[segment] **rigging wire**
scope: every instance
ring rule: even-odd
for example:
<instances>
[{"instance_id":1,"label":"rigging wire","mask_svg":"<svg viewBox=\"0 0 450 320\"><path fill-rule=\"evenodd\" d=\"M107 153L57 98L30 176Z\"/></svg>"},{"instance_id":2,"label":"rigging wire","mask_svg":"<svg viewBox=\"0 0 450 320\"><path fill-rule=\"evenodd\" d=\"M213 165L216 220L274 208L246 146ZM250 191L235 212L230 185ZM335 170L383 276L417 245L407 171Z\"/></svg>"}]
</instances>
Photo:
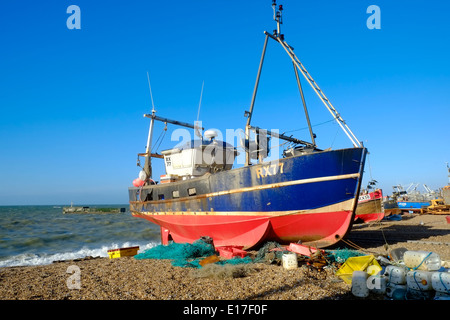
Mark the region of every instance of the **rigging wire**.
<instances>
[{"instance_id":1,"label":"rigging wire","mask_svg":"<svg viewBox=\"0 0 450 320\"><path fill-rule=\"evenodd\" d=\"M160 146L164 138L167 131L167 123L165 123L165 126L160 135L155 143L153 149L151 150L155 150L155 154L156 153Z\"/></svg>"},{"instance_id":2,"label":"rigging wire","mask_svg":"<svg viewBox=\"0 0 450 320\"><path fill-rule=\"evenodd\" d=\"M342 241L351 247L352 247L357 250L364 252L380 255L380 254L381 253L377 252L363 248L362 247L347 239L341 239Z\"/></svg>"},{"instance_id":3,"label":"rigging wire","mask_svg":"<svg viewBox=\"0 0 450 320\"><path fill-rule=\"evenodd\" d=\"M385 244L384 243L384 247L388 252L389 250L389 245L384 232L381 220L373 221L373 225L378 225L379 229L380 230ZM358 250L374 253L376 252L371 251L363 248L351 241L347 239L342 239L343 242L356 249ZM367 158L369 169L369 174L371 182L373 180L371 167L370 162L370 153L368 153ZM379 209L377 206L376 211L382 212L381 211L382 209L380 204ZM376 253L376 254L380 254L378 253Z\"/></svg>"},{"instance_id":4,"label":"rigging wire","mask_svg":"<svg viewBox=\"0 0 450 320\"><path fill-rule=\"evenodd\" d=\"M308 127L304 127L302 128L286 131L282 134L284 134L292 132L295 132L304 130L309 129ZM326 124L327 123L336 121L334 120L336 119L332 119L327 121L325 121L311 126L314 127L315 127Z\"/></svg>"},{"instance_id":5,"label":"rigging wire","mask_svg":"<svg viewBox=\"0 0 450 320\"><path fill-rule=\"evenodd\" d=\"M332 148L336 140L337 136L339 132L339 128L336 128L336 132L332 142L330 146L330 148Z\"/></svg>"},{"instance_id":6,"label":"rigging wire","mask_svg":"<svg viewBox=\"0 0 450 320\"><path fill-rule=\"evenodd\" d=\"M389 248L389 245L386 238L381 222L381 220L379 220L375 221L375 223L376 225L377 223L381 231L386 248ZM368 161L370 179L373 180L371 165L370 160L370 153L368 153L367 156L367 163ZM376 208L380 213L382 210L382 206L381 203L379 209L378 207ZM381 201L383 201L382 198Z\"/></svg>"}]
</instances>

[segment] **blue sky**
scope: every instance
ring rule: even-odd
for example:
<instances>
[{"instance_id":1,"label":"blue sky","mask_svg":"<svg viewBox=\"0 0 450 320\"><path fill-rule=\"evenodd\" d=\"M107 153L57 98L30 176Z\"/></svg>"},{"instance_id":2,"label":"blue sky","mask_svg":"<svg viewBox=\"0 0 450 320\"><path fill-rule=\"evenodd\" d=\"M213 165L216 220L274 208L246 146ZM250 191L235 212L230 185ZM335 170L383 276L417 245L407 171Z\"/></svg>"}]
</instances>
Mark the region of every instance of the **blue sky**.
<instances>
[{"instance_id":1,"label":"blue sky","mask_svg":"<svg viewBox=\"0 0 450 320\"><path fill-rule=\"evenodd\" d=\"M188 122L196 121L202 82L204 86L200 115L203 126L220 130L245 128L244 111L249 108L264 39L263 31L275 29L270 0L228 1L218 0L168 1L20 1L4 0L0 5L0 205L21 204L106 204L128 203L127 189L138 175L137 153L145 151L149 120L141 117L152 110L146 71L150 74L154 101L158 115ZM386 193L391 193L394 184L424 183L434 190L448 183L446 164L450 159L449 137L450 99L450 27L448 23L449 1L310 1L286 0L277 2L284 5L282 32L300 59L356 135L370 150L365 176L377 180ZM286 131L301 139L309 137L291 63L281 47L273 41L269 41L252 123L261 127ZM319 147L351 147L349 140L341 133L322 104L302 79L309 111ZM374 4L381 8L381 30L371 30L366 27L367 7ZM70 15L66 12L68 5L78 5L81 10L81 29L68 30L66 22ZM170 131L176 127L170 126L160 150L171 148ZM163 174L161 163L155 162L155 175ZM159 123L154 130L156 140L164 125Z\"/></svg>"}]
</instances>

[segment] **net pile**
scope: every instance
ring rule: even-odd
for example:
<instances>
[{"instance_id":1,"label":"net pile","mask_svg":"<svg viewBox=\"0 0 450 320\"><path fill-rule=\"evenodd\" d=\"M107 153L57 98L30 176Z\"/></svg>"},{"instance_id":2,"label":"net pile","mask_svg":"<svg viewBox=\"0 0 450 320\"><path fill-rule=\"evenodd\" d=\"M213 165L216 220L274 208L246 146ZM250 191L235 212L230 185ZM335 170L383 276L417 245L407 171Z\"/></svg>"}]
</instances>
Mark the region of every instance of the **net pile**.
<instances>
[{"instance_id":1,"label":"net pile","mask_svg":"<svg viewBox=\"0 0 450 320\"><path fill-rule=\"evenodd\" d=\"M204 258L216 254L214 246L200 239L192 243L175 243L173 242L168 245L158 245L134 256L135 259L167 259L172 260L172 266L182 267L201 268L200 261ZM252 259L248 257L242 258L235 257L235 258L227 260L216 262L217 265L230 264L251 263Z\"/></svg>"},{"instance_id":2,"label":"net pile","mask_svg":"<svg viewBox=\"0 0 450 320\"><path fill-rule=\"evenodd\" d=\"M344 263L348 258L352 257L361 256L365 255L365 254L359 251L345 248L342 249L330 250L325 250L328 254L327 258L332 261L329 262L331 262Z\"/></svg>"},{"instance_id":3,"label":"net pile","mask_svg":"<svg viewBox=\"0 0 450 320\"><path fill-rule=\"evenodd\" d=\"M286 249L276 242L268 242L260 248L254 260L255 263L262 262L272 263L281 261L282 257L284 253L290 253Z\"/></svg>"},{"instance_id":4,"label":"net pile","mask_svg":"<svg viewBox=\"0 0 450 320\"><path fill-rule=\"evenodd\" d=\"M171 260L172 265L177 267L192 268L202 268L200 261L207 257L217 254L212 242L199 239L192 243L178 243L172 242L168 245L158 245L134 256L135 259L166 259ZM259 249L254 260L248 256L243 258L235 257L231 259L223 260L213 263L217 265L233 265L255 263L276 263L280 264L284 253L289 253L286 248L275 242L268 242ZM344 248L345 249L329 250L325 251L327 264L335 262L340 264L345 262L348 258L365 255L362 252ZM318 259L318 257L306 257L299 255L298 260L311 260Z\"/></svg>"}]
</instances>

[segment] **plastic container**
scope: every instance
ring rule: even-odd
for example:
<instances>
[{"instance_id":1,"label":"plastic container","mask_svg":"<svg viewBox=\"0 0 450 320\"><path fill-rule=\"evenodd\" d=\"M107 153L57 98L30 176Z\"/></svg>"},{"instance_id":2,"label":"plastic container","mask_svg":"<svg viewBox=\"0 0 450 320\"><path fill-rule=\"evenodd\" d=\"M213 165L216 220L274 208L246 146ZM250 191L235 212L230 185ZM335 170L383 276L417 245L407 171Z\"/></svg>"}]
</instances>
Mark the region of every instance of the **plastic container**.
<instances>
[{"instance_id":1,"label":"plastic container","mask_svg":"<svg viewBox=\"0 0 450 320\"><path fill-rule=\"evenodd\" d=\"M403 288L397 288L399 289L395 289L392 294L392 299L395 300L406 300L407 298L407 294L408 290Z\"/></svg>"},{"instance_id":2,"label":"plastic container","mask_svg":"<svg viewBox=\"0 0 450 320\"><path fill-rule=\"evenodd\" d=\"M435 291L431 290L423 291L425 290L419 290L409 289L407 290L406 299L409 300L431 300L433 299L435 295Z\"/></svg>"},{"instance_id":3,"label":"plastic container","mask_svg":"<svg viewBox=\"0 0 450 320\"><path fill-rule=\"evenodd\" d=\"M288 253L282 255L282 264L284 268L288 270L295 269L298 267L298 263L297 256L295 253Z\"/></svg>"},{"instance_id":4,"label":"plastic container","mask_svg":"<svg viewBox=\"0 0 450 320\"><path fill-rule=\"evenodd\" d=\"M378 264L374 264L372 263L367 267L365 271L371 276L377 275L382 272L382 267L377 263ZM374 261L377 262L377 260Z\"/></svg>"},{"instance_id":5,"label":"plastic container","mask_svg":"<svg viewBox=\"0 0 450 320\"><path fill-rule=\"evenodd\" d=\"M369 293L369 289L367 285L367 283L368 273L364 271L354 271L352 275L352 286L351 291L354 296L362 298L367 297L368 297Z\"/></svg>"},{"instance_id":6,"label":"plastic container","mask_svg":"<svg viewBox=\"0 0 450 320\"><path fill-rule=\"evenodd\" d=\"M386 288L386 294L387 296L392 298L395 291L401 291L405 293L406 295L407 287L405 284L388 284Z\"/></svg>"},{"instance_id":7,"label":"plastic container","mask_svg":"<svg viewBox=\"0 0 450 320\"><path fill-rule=\"evenodd\" d=\"M125 248L113 249L107 251L110 259L123 257L126 256L132 256L136 255L139 249L139 246L135 246L137 247L129 247Z\"/></svg>"},{"instance_id":8,"label":"plastic container","mask_svg":"<svg viewBox=\"0 0 450 320\"><path fill-rule=\"evenodd\" d=\"M371 275L375 274L382 270L381 266L379 264L373 255L367 255L365 256L360 256L352 257L348 258L344 264L340 268L336 273L337 277L338 276L348 284L352 284L352 276L354 271L364 271L369 268ZM378 272L375 271L378 270Z\"/></svg>"},{"instance_id":9,"label":"plastic container","mask_svg":"<svg viewBox=\"0 0 450 320\"><path fill-rule=\"evenodd\" d=\"M303 255L310 257L313 253L317 252L318 249L313 247L302 245L303 244L290 243L289 247L287 247L287 250L291 251L298 254ZM323 250L319 250L322 252L323 252Z\"/></svg>"},{"instance_id":10,"label":"plastic container","mask_svg":"<svg viewBox=\"0 0 450 320\"><path fill-rule=\"evenodd\" d=\"M385 270L384 275L387 279L387 282L393 284L406 284L406 279L407 269L404 267L400 266L388 265Z\"/></svg>"},{"instance_id":11,"label":"plastic container","mask_svg":"<svg viewBox=\"0 0 450 320\"><path fill-rule=\"evenodd\" d=\"M405 251L403 258L405 264L408 268L420 270L433 271L439 270L441 267L441 260L439 255L433 252L425 251Z\"/></svg>"},{"instance_id":12,"label":"plastic container","mask_svg":"<svg viewBox=\"0 0 450 320\"><path fill-rule=\"evenodd\" d=\"M436 293L434 299L435 300L450 300L450 294L443 293L443 292L436 291Z\"/></svg>"},{"instance_id":13,"label":"plastic container","mask_svg":"<svg viewBox=\"0 0 450 320\"><path fill-rule=\"evenodd\" d=\"M222 258L223 257L229 259L233 258L237 256L242 258L246 256L247 254L247 252L243 250L242 251L243 246L223 246L221 247L216 247L216 248Z\"/></svg>"},{"instance_id":14,"label":"plastic container","mask_svg":"<svg viewBox=\"0 0 450 320\"><path fill-rule=\"evenodd\" d=\"M403 248L398 248L391 250L390 255L392 260L397 261L402 261L404 256L404 253L409 250L406 250L408 249L401 247Z\"/></svg>"},{"instance_id":15,"label":"plastic container","mask_svg":"<svg viewBox=\"0 0 450 320\"><path fill-rule=\"evenodd\" d=\"M419 270L412 270L408 272L406 277L408 289L410 289L424 291L432 290L432 282L431 277L433 273L434 272Z\"/></svg>"},{"instance_id":16,"label":"plastic container","mask_svg":"<svg viewBox=\"0 0 450 320\"><path fill-rule=\"evenodd\" d=\"M208 264L215 263L221 260L220 259L216 254L209 256L205 258L200 261L199 262L199 263L202 267Z\"/></svg>"},{"instance_id":17,"label":"plastic container","mask_svg":"<svg viewBox=\"0 0 450 320\"><path fill-rule=\"evenodd\" d=\"M450 294L450 273L448 272L433 272L431 277L432 287L434 290L440 292Z\"/></svg>"},{"instance_id":18,"label":"plastic container","mask_svg":"<svg viewBox=\"0 0 450 320\"><path fill-rule=\"evenodd\" d=\"M382 256L379 256L376 258L381 267L386 266L387 266L391 264L391 261Z\"/></svg>"}]
</instances>

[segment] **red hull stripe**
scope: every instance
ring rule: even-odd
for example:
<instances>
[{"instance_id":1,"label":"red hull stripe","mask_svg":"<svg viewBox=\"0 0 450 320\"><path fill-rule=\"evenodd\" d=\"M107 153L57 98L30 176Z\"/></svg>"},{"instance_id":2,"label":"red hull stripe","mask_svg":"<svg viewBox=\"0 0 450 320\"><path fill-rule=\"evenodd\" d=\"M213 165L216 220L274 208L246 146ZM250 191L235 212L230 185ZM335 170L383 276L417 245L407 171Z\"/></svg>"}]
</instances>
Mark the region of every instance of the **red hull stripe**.
<instances>
[{"instance_id":1,"label":"red hull stripe","mask_svg":"<svg viewBox=\"0 0 450 320\"><path fill-rule=\"evenodd\" d=\"M173 214L169 213L163 214L133 212L133 215L146 219L170 231L170 235L175 242L187 242L191 243L203 236L209 236L213 238L215 245L239 245L249 248L254 246L263 241L277 241L281 243L287 243L301 241L305 244L310 244L316 247L322 247L332 245L341 239L349 228L353 213L352 208L353 200L347 200L342 203L317 209L301 211L248 213L244 212L234 212L222 213L216 212L202 213L198 215L193 213Z\"/></svg>"}]
</instances>

